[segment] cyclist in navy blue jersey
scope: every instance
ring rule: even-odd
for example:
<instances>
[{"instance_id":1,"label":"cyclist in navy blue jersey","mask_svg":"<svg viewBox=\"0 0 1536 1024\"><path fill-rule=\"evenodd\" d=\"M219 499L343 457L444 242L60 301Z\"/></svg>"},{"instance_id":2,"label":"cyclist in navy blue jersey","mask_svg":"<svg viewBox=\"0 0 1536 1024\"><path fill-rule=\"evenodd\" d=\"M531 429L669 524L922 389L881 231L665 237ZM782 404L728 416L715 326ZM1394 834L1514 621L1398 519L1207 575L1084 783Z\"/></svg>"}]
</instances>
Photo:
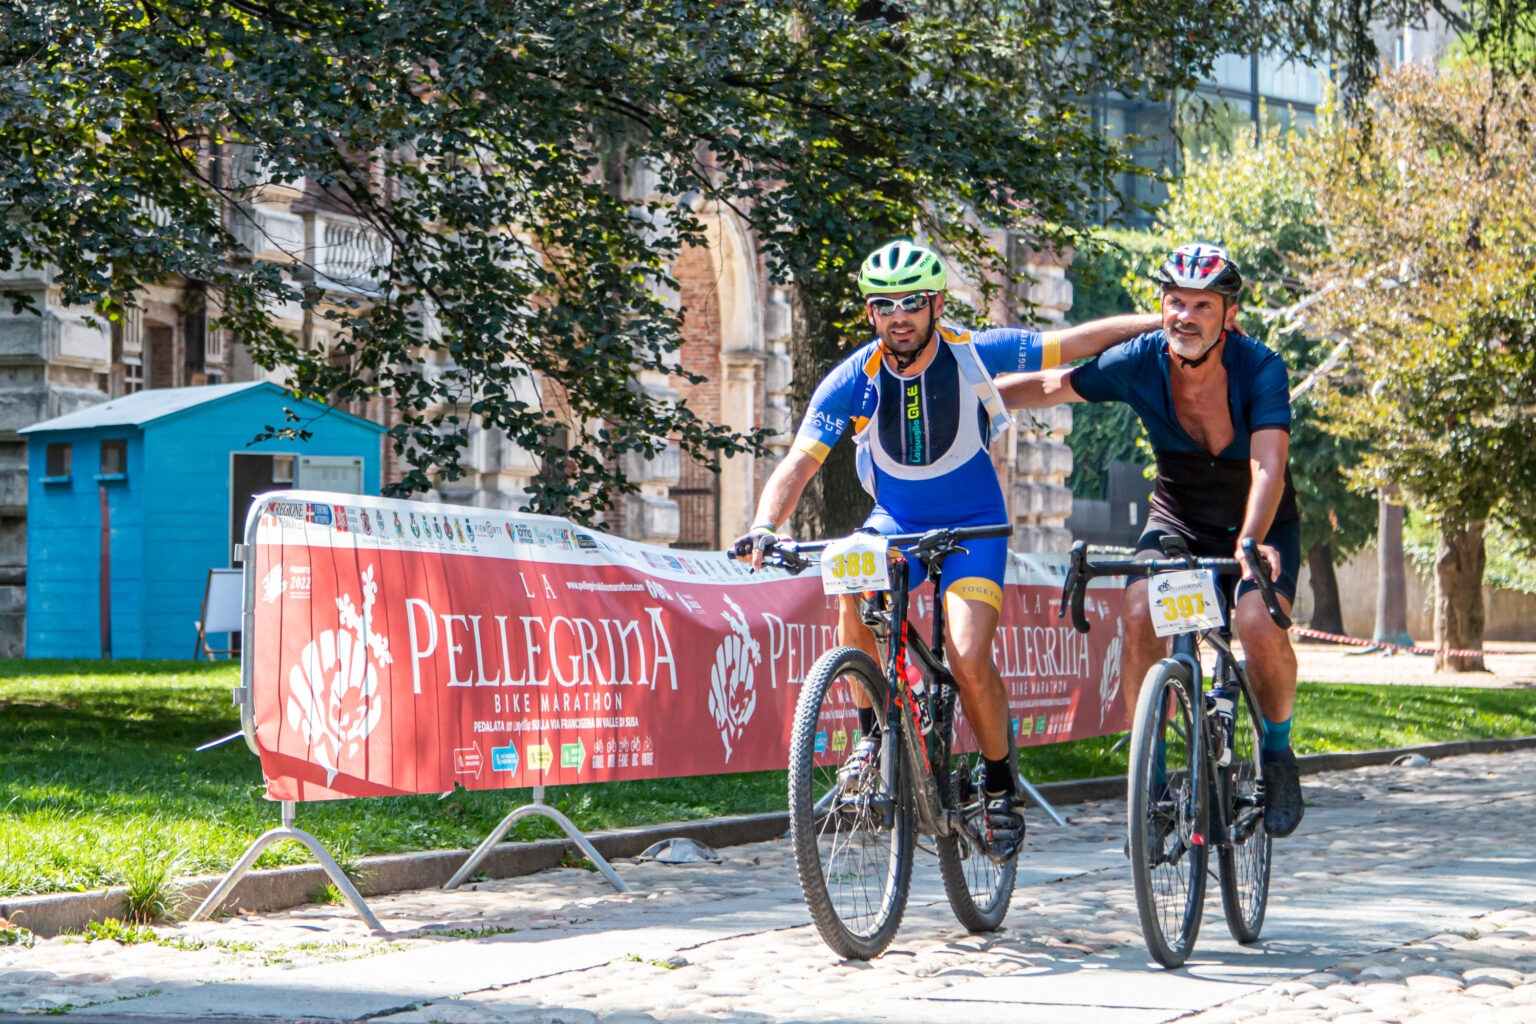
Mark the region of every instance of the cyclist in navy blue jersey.
<instances>
[{"instance_id":1,"label":"cyclist in navy blue jersey","mask_svg":"<svg viewBox=\"0 0 1536 1024\"><path fill-rule=\"evenodd\" d=\"M1243 560L1246 578L1238 586L1234 621L1265 722L1264 767L1267 830L1278 837L1292 833L1302 819L1303 801L1290 736L1298 667L1288 634L1268 617L1241 548L1242 539L1254 537L1269 565L1283 608L1291 610L1300 564L1299 514L1287 464L1291 417L1287 368L1280 357L1235 326L1242 275L1223 249L1196 242L1174 249L1154 275L1161 286L1162 327L1111 348L1082 366L1009 376L998 382L1008 406L1039 407L1074 401L1125 401L1139 413L1156 456L1156 480L1146 527L1137 544L1137 558L1162 558L1161 535L1183 535L1195 555ZM1128 584L1123 614L1122 676L1128 706L1134 707L1145 672L1165 653L1165 643L1155 635L1148 608L1146 579Z\"/></svg>"},{"instance_id":2,"label":"cyclist in navy blue jersey","mask_svg":"<svg viewBox=\"0 0 1536 1024\"><path fill-rule=\"evenodd\" d=\"M942 320L947 272L936 252L903 239L880 247L863 263L858 280L876 336L835 367L815 390L791 450L765 484L750 533L736 541L734 551L756 565L791 515L805 487L843 433L853 430L860 480L876 500L865 526L887 534L1007 522L1007 507L988 449L994 437L1012 423L992 379L1000 374L1045 369L1094 354L1156 325L1155 316L1121 316L1052 333L1003 327L974 333ZM1007 541L996 538L966 541L966 551L948 557L943 578L949 662L959 686L962 703L986 764L985 809L990 854L999 861L1015 856L1024 836L1023 807L1009 759L1008 697L990 653L1002 602ZM873 635L860 618L856 596L840 600L839 641L879 658ZM843 770L851 777L878 752L880 739L872 708L860 708L861 740Z\"/></svg>"}]
</instances>

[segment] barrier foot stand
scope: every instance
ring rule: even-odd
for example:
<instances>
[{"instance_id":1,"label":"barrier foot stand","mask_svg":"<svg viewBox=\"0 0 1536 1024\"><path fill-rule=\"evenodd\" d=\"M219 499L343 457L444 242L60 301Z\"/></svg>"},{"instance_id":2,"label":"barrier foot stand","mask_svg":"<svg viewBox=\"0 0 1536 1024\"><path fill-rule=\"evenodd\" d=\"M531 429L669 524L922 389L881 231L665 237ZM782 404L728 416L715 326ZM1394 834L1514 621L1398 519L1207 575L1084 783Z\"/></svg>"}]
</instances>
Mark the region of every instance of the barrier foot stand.
<instances>
[{"instance_id":1,"label":"barrier foot stand","mask_svg":"<svg viewBox=\"0 0 1536 1024\"><path fill-rule=\"evenodd\" d=\"M301 843L313 854L327 875L355 912L377 933L388 932L367 905L353 884L315 837L309 833L295 828L296 803L284 800L281 804L282 824L257 838L238 862L187 920L196 921L210 916L218 909L230 892L249 870L261 853L269 846L281 840L293 840Z\"/></svg>"},{"instance_id":2,"label":"barrier foot stand","mask_svg":"<svg viewBox=\"0 0 1536 1024\"><path fill-rule=\"evenodd\" d=\"M603 857L564 814L543 802L544 787L536 785L533 789L533 802L509 813L491 833L477 847L453 876L444 884L443 889L455 889L470 877L478 866L516 821L533 814L541 815L554 820L618 892L627 894L632 891Z\"/></svg>"},{"instance_id":3,"label":"barrier foot stand","mask_svg":"<svg viewBox=\"0 0 1536 1024\"><path fill-rule=\"evenodd\" d=\"M1016 773L1017 781L1032 800L1059 826L1066 827L1069 823L1040 793L1021 773Z\"/></svg>"}]
</instances>

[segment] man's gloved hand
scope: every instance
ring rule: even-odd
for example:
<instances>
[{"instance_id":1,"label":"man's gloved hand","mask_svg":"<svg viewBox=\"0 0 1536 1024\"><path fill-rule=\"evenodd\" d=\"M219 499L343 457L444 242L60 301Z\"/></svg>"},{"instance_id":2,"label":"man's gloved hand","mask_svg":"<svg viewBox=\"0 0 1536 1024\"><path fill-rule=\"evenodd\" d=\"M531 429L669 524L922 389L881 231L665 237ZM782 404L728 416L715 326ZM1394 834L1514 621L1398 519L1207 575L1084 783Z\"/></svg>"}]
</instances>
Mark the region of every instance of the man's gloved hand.
<instances>
[{"instance_id":1,"label":"man's gloved hand","mask_svg":"<svg viewBox=\"0 0 1536 1024\"><path fill-rule=\"evenodd\" d=\"M756 526L748 533L736 539L732 545L731 552L734 558L749 560L754 570L762 566L765 555L779 543L780 538L773 529L767 526Z\"/></svg>"}]
</instances>

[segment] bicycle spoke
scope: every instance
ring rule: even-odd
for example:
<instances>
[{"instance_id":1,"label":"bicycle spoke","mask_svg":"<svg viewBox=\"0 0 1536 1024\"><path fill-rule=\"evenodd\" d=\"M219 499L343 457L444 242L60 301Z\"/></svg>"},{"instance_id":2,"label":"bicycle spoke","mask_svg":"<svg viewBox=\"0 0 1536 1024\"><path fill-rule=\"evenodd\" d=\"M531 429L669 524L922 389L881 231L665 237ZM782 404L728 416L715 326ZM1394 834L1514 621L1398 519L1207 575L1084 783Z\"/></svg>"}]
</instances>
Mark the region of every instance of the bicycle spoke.
<instances>
[{"instance_id":1,"label":"bicycle spoke","mask_svg":"<svg viewBox=\"0 0 1536 1024\"><path fill-rule=\"evenodd\" d=\"M846 782L838 778L839 769L857 743L857 692L877 708L883 708L883 680L872 658L852 648L835 648L818 660L802 687L791 744L789 781L792 841L803 894L819 933L831 948L847 957L867 959L880 954L894 937L905 907L913 849L912 814L905 794L884 791L878 756ZM882 744L882 757L893 756Z\"/></svg>"},{"instance_id":2,"label":"bicycle spoke","mask_svg":"<svg viewBox=\"0 0 1536 1024\"><path fill-rule=\"evenodd\" d=\"M1187 667L1178 662L1163 661L1154 666L1144 682L1133 727L1128 793L1128 826L1133 878L1144 940L1153 956L1161 964L1172 967L1182 964L1194 947L1203 906L1208 855L1204 836L1196 837L1201 825L1202 775L1193 760L1199 745L1193 740L1197 721L1192 711Z\"/></svg>"},{"instance_id":3,"label":"bicycle spoke","mask_svg":"<svg viewBox=\"0 0 1536 1024\"><path fill-rule=\"evenodd\" d=\"M1246 690L1234 701L1233 760L1223 772L1222 790L1231 826L1221 849L1219 860L1224 913L1230 932L1237 941L1246 944L1258 940L1266 910L1271 867L1272 842L1263 825L1259 751L1261 746L1258 712ZM1236 691L1236 682L1229 684Z\"/></svg>"}]
</instances>

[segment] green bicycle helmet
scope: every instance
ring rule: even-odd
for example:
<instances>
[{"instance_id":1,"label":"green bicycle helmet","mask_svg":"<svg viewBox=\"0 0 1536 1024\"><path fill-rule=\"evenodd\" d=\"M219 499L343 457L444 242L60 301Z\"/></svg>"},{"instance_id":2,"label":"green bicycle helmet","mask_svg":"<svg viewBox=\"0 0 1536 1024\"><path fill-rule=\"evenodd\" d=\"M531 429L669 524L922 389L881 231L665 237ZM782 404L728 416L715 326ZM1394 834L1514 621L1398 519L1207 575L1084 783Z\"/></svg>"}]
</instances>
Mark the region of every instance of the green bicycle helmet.
<instances>
[{"instance_id":1,"label":"green bicycle helmet","mask_svg":"<svg viewBox=\"0 0 1536 1024\"><path fill-rule=\"evenodd\" d=\"M858 285L862 295L918 291L944 291L946 283L946 272L943 262L933 250L902 238L883 245L868 256L861 267L858 277Z\"/></svg>"}]
</instances>

